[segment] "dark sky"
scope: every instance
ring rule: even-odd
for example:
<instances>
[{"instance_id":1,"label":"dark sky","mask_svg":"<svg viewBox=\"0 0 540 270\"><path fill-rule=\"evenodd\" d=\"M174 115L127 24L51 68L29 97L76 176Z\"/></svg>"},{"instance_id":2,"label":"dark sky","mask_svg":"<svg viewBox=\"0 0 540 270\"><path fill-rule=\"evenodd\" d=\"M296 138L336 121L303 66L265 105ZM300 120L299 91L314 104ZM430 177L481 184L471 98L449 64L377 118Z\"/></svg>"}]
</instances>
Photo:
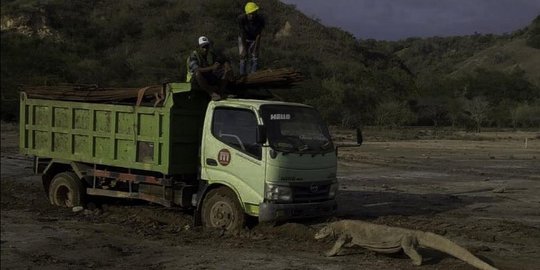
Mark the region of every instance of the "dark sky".
<instances>
[{"instance_id":1,"label":"dark sky","mask_svg":"<svg viewBox=\"0 0 540 270\"><path fill-rule=\"evenodd\" d=\"M296 5L297 9L309 16L320 19L323 24L341 28L353 34L358 38L363 39L371 38L383 40L396 40L409 37L450 36L455 35L468 35L476 32L484 34L491 33L496 34L509 33L528 25L536 16L540 15L540 0L282 0L282 2Z\"/></svg>"}]
</instances>

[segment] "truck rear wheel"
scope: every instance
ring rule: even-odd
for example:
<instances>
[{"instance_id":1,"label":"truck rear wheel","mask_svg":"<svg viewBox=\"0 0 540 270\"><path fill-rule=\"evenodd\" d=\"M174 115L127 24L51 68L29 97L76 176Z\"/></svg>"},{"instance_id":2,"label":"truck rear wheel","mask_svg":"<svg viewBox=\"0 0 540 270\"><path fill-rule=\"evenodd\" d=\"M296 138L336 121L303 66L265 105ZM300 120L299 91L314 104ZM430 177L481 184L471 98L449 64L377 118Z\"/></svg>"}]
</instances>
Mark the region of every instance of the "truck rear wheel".
<instances>
[{"instance_id":1,"label":"truck rear wheel","mask_svg":"<svg viewBox=\"0 0 540 270\"><path fill-rule=\"evenodd\" d=\"M220 187L209 192L204 200L202 207L202 222L205 227L212 228L219 228L231 231L242 229L245 223L245 215L235 193L231 190L224 187Z\"/></svg>"},{"instance_id":2,"label":"truck rear wheel","mask_svg":"<svg viewBox=\"0 0 540 270\"><path fill-rule=\"evenodd\" d=\"M82 206L83 204L85 193L85 189L83 184L76 174L72 172L63 172L55 175L51 182L49 189L49 199L52 204L58 206L65 207L69 207Z\"/></svg>"}]
</instances>

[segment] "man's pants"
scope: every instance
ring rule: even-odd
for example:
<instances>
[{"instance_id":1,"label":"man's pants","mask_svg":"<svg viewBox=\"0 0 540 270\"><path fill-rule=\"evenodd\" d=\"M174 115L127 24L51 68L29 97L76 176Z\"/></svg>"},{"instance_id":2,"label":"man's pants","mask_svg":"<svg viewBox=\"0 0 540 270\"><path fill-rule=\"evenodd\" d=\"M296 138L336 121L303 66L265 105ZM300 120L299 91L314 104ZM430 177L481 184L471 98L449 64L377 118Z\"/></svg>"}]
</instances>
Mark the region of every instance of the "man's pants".
<instances>
[{"instance_id":1,"label":"man's pants","mask_svg":"<svg viewBox=\"0 0 540 270\"><path fill-rule=\"evenodd\" d=\"M242 40L239 36L238 42L239 46L239 53L240 55L244 54L245 56L246 57L241 57L239 66L240 68L240 75L246 75L248 72L246 65L246 60L251 60L251 63L249 73L253 73L257 71L258 65L258 59L255 50L255 41L253 40L246 40L247 49L243 45Z\"/></svg>"}]
</instances>

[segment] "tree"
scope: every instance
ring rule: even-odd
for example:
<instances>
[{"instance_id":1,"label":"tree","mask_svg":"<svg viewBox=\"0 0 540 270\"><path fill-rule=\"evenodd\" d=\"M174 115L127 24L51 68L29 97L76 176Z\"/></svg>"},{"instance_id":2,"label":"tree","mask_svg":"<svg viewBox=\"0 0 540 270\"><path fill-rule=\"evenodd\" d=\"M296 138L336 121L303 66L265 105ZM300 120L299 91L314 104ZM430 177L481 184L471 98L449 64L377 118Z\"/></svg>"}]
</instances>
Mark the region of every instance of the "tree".
<instances>
[{"instance_id":1,"label":"tree","mask_svg":"<svg viewBox=\"0 0 540 270\"><path fill-rule=\"evenodd\" d=\"M533 23L529 27L528 36L526 40L526 44L531 47L538 49L540 49L540 16L537 16L533 21Z\"/></svg>"},{"instance_id":2,"label":"tree","mask_svg":"<svg viewBox=\"0 0 540 270\"><path fill-rule=\"evenodd\" d=\"M511 110L511 116L514 129L519 126L524 127L540 127L540 104L537 100L537 102L531 105L527 103L518 104L515 108Z\"/></svg>"},{"instance_id":3,"label":"tree","mask_svg":"<svg viewBox=\"0 0 540 270\"><path fill-rule=\"evenodd\" d=\"M512 123L511 110L516 106L516 102L512 100L508 99L503 99L502 101L495 105L492 104L488 118L499 128L511 125Z\"/></svg>"},{"instance_id":4,"label":"tree","mask_svg":"<svg viewBox=\"0 0 540 270\"><path fill-rule=\"evenodd\" d=\"M429 97L425 98L419 99L418 106L420 110L419 113L421 117L425 117L430 119L433 123L434 127L438 127L441 121L444 120L448 110L446 104L445 99L440 97Z\"/></svg>"},{"instance_id":5,"label":"tree","mask_svg":"<svg viewBox=\"0 0 540 270\"><path fill-rule=\"evenodd\" d=\"M464 115L464 105L466 101L464 98L456 98L450 100L447 106L448 110L447 111L449 120L450 120L452 128L453 129L455 128L456 124Z\"/></svg>"},{"instance_id":6,"label":"tree","mask_svg":"<svg viewBox=\"0 0 540 270\"><path fill-rule=\"evenodd\" d=\"M482 124L486 120L489 110L489 102L483 97L474 97L473 99L467 100L464 107L465 111L470 118L475 124L477 134L480 133Z\"/></svg>"}]
</instances>

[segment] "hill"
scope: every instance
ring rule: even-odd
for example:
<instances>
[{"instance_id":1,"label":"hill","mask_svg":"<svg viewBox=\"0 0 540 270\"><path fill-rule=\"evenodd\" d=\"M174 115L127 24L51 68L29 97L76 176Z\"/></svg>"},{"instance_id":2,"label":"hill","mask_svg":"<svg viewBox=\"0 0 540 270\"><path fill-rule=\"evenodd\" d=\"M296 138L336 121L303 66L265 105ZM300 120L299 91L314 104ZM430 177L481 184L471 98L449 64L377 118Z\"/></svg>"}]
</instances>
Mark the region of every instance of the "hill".
<instances>
[{"instance_id":1,"label":"hill","mask_svg":"<svg viewBox=\"0 0 540 270\"><path fill-rule=\"evenodd\" d=\"M528 42L523 38L517 38L503 43L497 44L483 50L462 62L457 64L452 75L457 77L472 73L476 70L490 68L488 69L499 71L506 73L511 73L519 70L523 71L526 79L536 86L540 86L540 52L538 49L530 47L526 44Z\"/></svg>"},{"instance_id":2,"label":"hill","mask_svg":"<svg viewBox=\"0 0 540 270\"><path fill-rule=\"evenodd\" d=\"M540 16L537 16L529 26L517 32L509 39L484 50L468 59L458 66L456 73L459 74L470 73L477 69L484 69L488 67L493 70L502 71L508 73L519 71L523 72L528 81L540 88Z\"/></svg>"},{"instance_id":3,"label":"hill","mask_svg":"<svg viewBox=\"0 0 540 270\"><path fill-rule=\"evenodd\" d=\"M461 75L469 74L477 69L487 69L501 71L508 73L514 71L517 66L523 70L528 80L537 86L540 86L538 79L540 72L538 64L540 60L540 15L530 25L511 34L496 35L490 34L484 35L478 34L466 36L419 38L411 38L395 42L376 42L375 47L383 47L399 56L413 73L420 78L427 77L433 77L433 73L444 75L451 75L457 78Z\"/></svg>"},{"instance_id":4,"label":"hill","mask_svg":"<svg viewBox=\"0 0 540 270\"><path fill-rule=\"evenodd\" d=\"M482 35L478 34L467 36L419 38L414 38L393 42L366 40L360 42L366 46L382 49L399 57L414 75L418 93L411 99L417 118L416 124L435 125L440 124L463 125L522 126L540 126L540 118L533 116L529 117L525 115L540 115L540 109L540 35L540 15L528 26L510 34L498 35ZM482 103L484 108L481 119L473 120L473 112L466 107L475 107L474 103Z\"/></svg>"},{"instance_id":5,"label":"hill","mask_svg":"<svg viewBox=\"0 0 540 270\"><path fill-rule=\"evenodd\" d=\"M17 84L53 84L61 82L84 83L95 83L105 86L139 86L158 83L164 80L180 81L184 79L185 69L185 59L194 47L198 36L207 34L232 60L237 59L237 31L236 17L241 13L244 1L225 0L187 1L150 0L132 1L125 0L75 1L62 1L14 0L2 2L2 57L2 82L3 100L16 98L14 94ZM414 89L413 78L400 65L400 60L392 55L379 54L375 56L363 51L352 35L336 28L328 28L298 12L295 8L275 0L260 2L261 10L267 17L267 25L261 50L261 66L265 68L293 67L303 72L308 81L298 90L278 93L290 100L303 101L329 109L322 112L330 121L337 122L344 117L359 120L360 114L367 123L372 117L371 112L380 100L397 98L404 101ZM363 102L360 111L351 98ZM348 112L341 112L344 103L348 104Z\"/></svg>"},{"instance_id":6,"label":"hill","mask_svg":"<svg viewBox=\"0 0 540 270\"><path fill-rule=\"evenodd\" d=\"M306 82L294 90L277 90L277 94L288 100L305 102L316 106L329 122L347 127L372 124L392 126L410 124L447 124L473 121L464 105L475 98L486 99L491 112L500 111L497 106L504 102L506 111L532 104L540 94L534 78L537 58L524 56L536 53L534 26L512 35L477 35L461 37L420 39L415 38L394 42L355 39L351 34L336 28L326 27L290 6L277 0L266 0L259 3L267 21L261 49L260 65L265 68L294 67L306 76ZM13 118L16 111L18 84L53 85L59 83L88 83L108 87L114 86L135 87L170 81L183 81L185 74L185 58L196 45L197 36L206 35L231 59L237 69L237 31L236 16L240 14L245 0L142 0L138 1L120 0L75 1L1 0L1 85L3 118ZM503 78L503 85L497 93L492 93L488 82L490 77ZM489 119L480 123L486 125L510 125L511 119L496 121L492 113ZM494 69L490 63L492 55L503 55L500 68ZM530 51L516 54L515 45Z\"/></svg>"}]
</instances>

